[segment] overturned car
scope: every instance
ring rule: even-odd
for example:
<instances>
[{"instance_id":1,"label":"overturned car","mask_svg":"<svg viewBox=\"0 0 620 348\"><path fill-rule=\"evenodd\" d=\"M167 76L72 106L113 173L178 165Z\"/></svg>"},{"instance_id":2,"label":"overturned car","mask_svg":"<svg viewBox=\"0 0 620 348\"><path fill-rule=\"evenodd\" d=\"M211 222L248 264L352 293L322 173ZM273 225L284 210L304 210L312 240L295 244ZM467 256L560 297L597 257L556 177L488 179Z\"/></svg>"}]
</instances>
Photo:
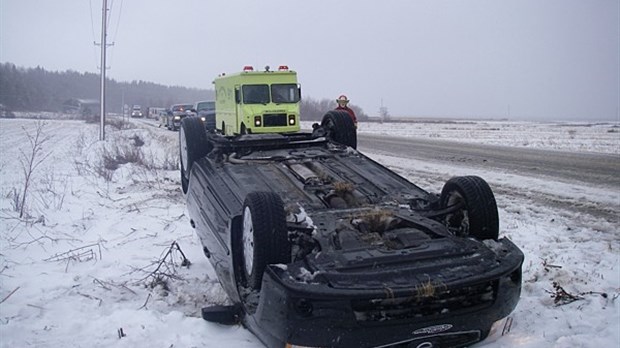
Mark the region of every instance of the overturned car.
<instances>
[{"instance_id":1,"label":"overturned car","mask_svg":"<svg viewBox=\"0 0 620 348\"><path fill-rule=\"evenodd\" d=\"M355 128L347 113L330 111L312 133L221 135L206 128L198 118L184 118L180 131L181 178L191 220L203 247L233 305L203 309L204 319L222 322L240 321L268 347L457 347L470 345L486 338L494 323L508 316L520 297L523 254L510 240L498 236L499 224L496 203L491 189L483 179L473 176L455 177L447 181L439 195L429 193L357 151Z\"/></svg>"}]
</instances>

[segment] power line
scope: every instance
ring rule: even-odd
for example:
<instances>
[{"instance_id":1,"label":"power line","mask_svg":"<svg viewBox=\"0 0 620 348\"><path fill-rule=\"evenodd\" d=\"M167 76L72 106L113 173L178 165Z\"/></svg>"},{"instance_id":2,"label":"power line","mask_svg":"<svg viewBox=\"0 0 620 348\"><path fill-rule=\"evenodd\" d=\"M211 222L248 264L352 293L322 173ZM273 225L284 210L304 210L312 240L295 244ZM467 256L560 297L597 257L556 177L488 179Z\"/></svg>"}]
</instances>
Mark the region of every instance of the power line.
<instances>
[{"instance_id":1,"label":"power line","mask_svg":"<svg viewBox=\"0 0 620 348\"><path fill-rule=\"evenodd\" d=\"M115 41L117 36L120 22L121 18L121 14L123 6L123 0L121 0L121 2L118 13L117 23L113 40L113 42Z\"/></svg>"},{"instance_id":2,"label":"power line","mask_svg":"<svg viewBox=\"0 0 620 348\"><path fill-rule=\"evenodd\" d=\"M120 6L118 10L118 14L115 32L113 37L112 40L112 48L114 44L115 43L118 32L122 10L123 4L123 0L121 0ZM113 48L110 52L109 66L111 67L113 65L114 55L115 50ZM109 23L111 16L112 18L112 13L114 4L114 0L113 0L110 7L110 15L108 18L108 25Z\"/></svg>"},{"instance_id":3,"label":"power line","mask_svg":"<svg viewBox=\"0 0 620 348\"><path fill-rule=\"evenodd\" d=\"M95 46L96 46L96 42L94 26L93 12L92 5L92 0L89 1L90 9L91 29L92 39L93 37L93 43L95 43L95 44L92 49L93 49L93 57L95 62L95 66L99 68L97 64L97 54Z\"/></svg>"}]
</instances>

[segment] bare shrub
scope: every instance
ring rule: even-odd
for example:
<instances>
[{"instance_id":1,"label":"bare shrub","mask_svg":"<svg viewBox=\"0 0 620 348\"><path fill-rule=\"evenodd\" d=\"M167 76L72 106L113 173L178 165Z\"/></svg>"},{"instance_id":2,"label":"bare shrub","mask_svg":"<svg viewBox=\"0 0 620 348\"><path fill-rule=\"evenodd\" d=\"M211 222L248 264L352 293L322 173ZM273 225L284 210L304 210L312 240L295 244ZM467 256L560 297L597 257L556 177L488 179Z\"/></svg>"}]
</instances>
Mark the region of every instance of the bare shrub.
<instances>
[{"instance_id":1,"label":"bare shrub","mask_svg":"<svg viewBox=\"0 0 620 348\"><path fill-rule=\"evenodd\" d=\"M147 275L134 282L135 285L144 284L150 288L154 288L161 285L165 290L168 290L168 282L175 280L183 280L177 273L177 265L174 259L180 259L180 266L189 268L191 262L187 258L176 241L173 241L171 245L163 252L159 259L154 261L149 265L143 268L136 269L132 272L140 272Z\"/></svg>"},{"instance_id":2,"label":"bare shrub","mask_svg":"<svg viewBox=\"0 0 620 348\"><path fill-rule=\"evenodd\" d=\"M179 170L179 164L178 149L174 148L166 148L163 154L163 158L159 158L151 151L145 160L145 166L147 169L158 170Z\"/></svg>"},{"instance_id":3,"label":"bare shrub","mask_svg":"<svg viewBox=\"0 0 620 348\"><path fill-rule=\"evenodd\" d=\"M107 119L106 120L106 125L108 125L118 130L129 129L135 128L135 126L122 118L109 118Z\"/></svg>"},{"instance_id":4,"label":"bare shrub","mask_svg":"<svg viewBox=\"0 0 620 348\"><path fill-rule=\"evenodd\" d=\"M110 150L104 149L103 156L102 156L104 167L109 170L116 170L121 165L129 163L132 163L140 165L144 165L144 156L140 148L138 148L128 145L116 145Z\"/></svg>"},{"instance_id":5,"label":"bare shrub","mask_svg":"<svg viewBox=\"0 0 620 348\"><path fill-rule=\"evenodd\" d=\"M138 147L140 147L144 145L146 143L136 134L134 134L130 139L134 141L133 146Z\"/></svg>"},{"instance_id":6,"label":"bare shrub","mask_svg":"<svg viewBox=\"0 0 620 348\"><path fill-rule=\"evenodd\" d=\"M40 180L39 199L46 209L52 207L59 211L62 208L66 194L69 181L67 177L57 178L54 172L52 171L46 173L44 177Z\"/></svg>"},{"instance_id":7,"label":"bare shrub","mask_svg":"<svg viewBox=\"0 0 620 348\"><path fill-rule=\"evenodd\" d=\"M90 174L101 177L108 182L112 181L113 177L115 171L125 164L135 164L131 169L135 181L153 181L158 182L156 178L160 176L158 170L178 170L179 167L177 147L164 146L164 157L161 159L161 154L155 153L149 148L144 146L146 143L144 139L144 135L134 133L130 136L121 134L111 138L110 142L100 149L98 158L94 161L86 159L74 161L74 167L79 174L83 173Z\"/></svg>"},{"instance_id":8,"label":"bare shrub","mask_svg":"<svg viewBox=\"0 0 620 348\"><path fill-rule=\"evenodd\" d=\"M165 150L163 161L161 165L161 169L166 170L180 170L179 157L178 153L175 148L170 148Z\"/></svg>"},{"instance_id":9,"label":"bare shrub","mask_svg":"<svg viewBox=\"0 0 620 348\"><path fill-rule=\"evenodd\" d=\"M74 144L75 153L78 155L82 154L87 150L95 143L98 141L98 136L91 132L89 134L81 131L75 141Z\"/></svg>"},{"instance_id":10,"label":"bare shrub","mask_svg":"<svg viewBox=\"0 0 620 348\"><path fill-rule=\"evenodd\" d=\"M18 207L19 213L19 217L22 218L24 214L27 194L30 188L32 178L37 167L52 153L42 154L43 146L51 137L43 134L43 129L47 123L39 121L37 121L34 134L30 134L23 126L22 128L25 132L30 145L27 152L21 149L20 150L20 157L19 159L24 177L23 189L21 195L21 200Z\"/></svg>"},{"instance_id":11,"label":"bare shrub","mask_svg":"<svg viewBox=\"0 0 620 348\"><path fill-rule=\"evenodd\" d=\"M8 193L7 198L10 198L12 207L14 212L19 212L21 199L20 198L21 195L17 188L13 187L11 191Z\"/></svg>"}]
</instances>

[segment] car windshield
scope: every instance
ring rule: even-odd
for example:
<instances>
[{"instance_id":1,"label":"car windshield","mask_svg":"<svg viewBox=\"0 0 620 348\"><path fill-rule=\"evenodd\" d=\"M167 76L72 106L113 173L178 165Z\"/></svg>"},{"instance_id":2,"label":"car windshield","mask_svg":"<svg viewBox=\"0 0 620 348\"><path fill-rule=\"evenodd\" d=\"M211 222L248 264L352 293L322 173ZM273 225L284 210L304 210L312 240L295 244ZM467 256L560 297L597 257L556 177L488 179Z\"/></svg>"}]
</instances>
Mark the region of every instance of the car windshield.
<instances>
[{"instance_id":1,"label":"car windshield","mask_svg":"<svg viewBox=\"0 0 620 348\"><path fill-rule=\"evenodd\" d=\"M196 111L211 111L215 110L215 102L211 101L207 102L201 102L197 103Z\"/></svg>"},{"instance_id":2,"label":"car windshield","mask_svg":"<svg viewBox=\"0 0 620 348\"><path fill-rule=\"evenodd\" d=\"M273 84L271 87L272 102L277 103L295 103L300 100L299 91L296 84Z\"/></svg>"},{"instance_id":3,"label":"car windshield","mask_svg":"<svg viewBox=\"0 0 620 348\"><path fill-rule=\"evenodd\" d=\"M242 85L243 101L244 104L266 104L270 102L269 91L269 86L265 84L261 85Z\"/></svg>"}]
</instances>

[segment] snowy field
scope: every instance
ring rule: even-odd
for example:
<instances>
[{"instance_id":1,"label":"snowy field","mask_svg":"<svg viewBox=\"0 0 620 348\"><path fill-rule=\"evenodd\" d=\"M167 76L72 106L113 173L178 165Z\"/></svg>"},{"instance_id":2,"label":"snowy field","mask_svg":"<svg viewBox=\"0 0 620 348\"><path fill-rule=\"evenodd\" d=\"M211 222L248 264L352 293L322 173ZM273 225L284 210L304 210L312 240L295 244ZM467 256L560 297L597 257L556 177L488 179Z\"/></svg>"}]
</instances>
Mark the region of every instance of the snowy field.
<instances>
[{"instance_id":1,"label":"snowy field","mask_svg":"<svg viewBox=\"0 0 620 348\"><path fill-rule=\"evenodd\" d=\"M0 347L262 347L261 343L243 327L212 324L200 319L200 307L227 301L189 223L180 186L177 158L177 133L154 127L155 121L138 122L106 128L107 142L98 142L98 125L68 120L49 120L1 119L0 132ZM499 207L501 234L515 242L525 253L522 298L511 316L512 324L504 335L496 334L476 347L619 347L620 339L620 189L581 182L566 182L430 162L412 161L368 153L372 157L425 189L438 193L446 179L463 172L484 177L494 190ZM478 121L452 123L360 124L359 132L434 138L571 151L620 153L620 129L614 124L551 124ZM27 172L32 172L22 205ZM35 169L27 170L33 152ZM41 132L38 142L34 140L38 128Z\"/></svg>"},{"instance_id":2,"label":"snowy field","mask_svg":"<svg viewBox=\"0 0 620 348\"><path fill-rule=\"evenodd\" d=\"M433 121L418 121L410 123L389 123L363 122L359 123L358 132L362 134L378 134L395 136L457 141L472 143L510 146L530 148L542 148L551 150L609 153L620 154L620 124L616 123L556 122L552 123L522 122L494 121L471 121L459 120L455 121L438 119ZM311 122L302 122L302 126L311 130Z\"/></svg>"}]
</instances>

